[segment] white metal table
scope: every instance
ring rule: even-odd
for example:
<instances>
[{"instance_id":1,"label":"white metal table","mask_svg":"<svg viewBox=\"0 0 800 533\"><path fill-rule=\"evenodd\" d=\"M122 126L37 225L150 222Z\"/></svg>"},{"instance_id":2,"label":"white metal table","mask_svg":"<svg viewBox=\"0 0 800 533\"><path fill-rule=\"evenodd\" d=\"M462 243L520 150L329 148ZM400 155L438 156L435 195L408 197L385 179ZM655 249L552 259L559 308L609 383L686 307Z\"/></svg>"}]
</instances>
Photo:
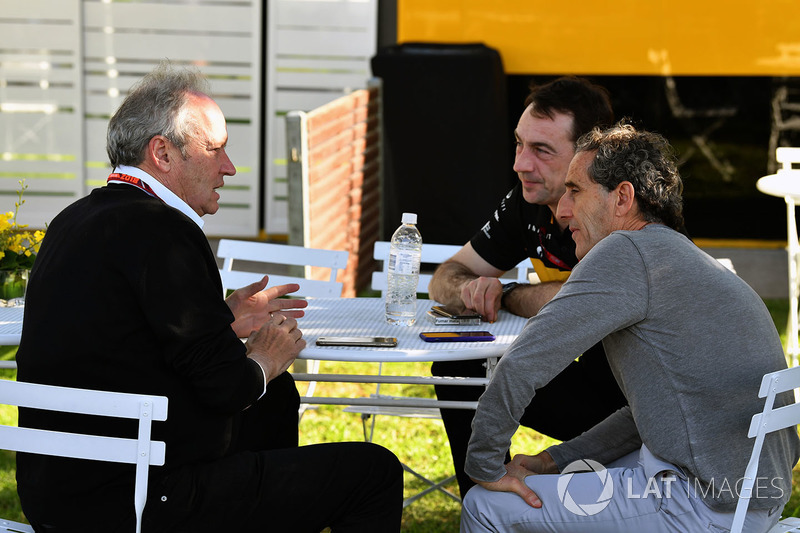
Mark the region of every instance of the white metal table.
<instances>
[{"instance_id":1,"label":"white metal table","mask_svg":"<svg viewBox=\"0 0 800 533\"><path fill-rule=\"evenodd\" d=\"M769 195L784 198L787 209L787 246L789 281L789 313L787 339L787 354L790 359L790 365L797 366L800 349L798 317L798 298L800 294L800 279L798 275L800 268L800 245L796 223L795 208L800 199L800 170L782 169L775 174L764 176L758 180L756 186L759 191Z\"/></svg>"},{"instance_id":2,"label":"white metal table","mask_svg":"<svg viewBox=\"0 0 800 533\"><path fill-rule=\"evenodd\" d=\"M375 362L379 363L424 361L429 362L451 360L488 359L487 376L481 378L339 374L292 374L298 381L415 384L433 385L439 383L459 385L487 385L497 360L516 338L528 320L501 310L497 322L470 326L434 325L425 318L425 314L435 302L431 300L419 300L417 304L417 321L411 326L399 326L386 323L384 316L384 301L379 298L339 298L335 299L311 299L304 315L298 322L308 346L301 352L298 358L346 362ZM478 402L452 402L421 398L392 399L376 397L354 398L302 397L302 403L371 406L460 408L475 409ZM380 336L397 337L398 343L395 348L317 346L314 341L321 336ZM492 342L424 342L419 337L419 333L426 331L464 331L487 330L497 338Z\"/></svg>"},{"instance_id":3,"label":"white metal table","mask_svg":"<svg viewBox=\"0 0 800 533\"><path fill-rule=\"evenodd\" d=\"M395 375L325 374L292 374L299 381L322 382L414 384L434 385L440 383L459 385L487 385L498 359L516 338L528 320L501 310L497 322L466 326L438 326L427 320L426 313L436 302L429 300L418 300L416 322L411 326L399 326L386 323L383 298L340 298L335 299L312 299L298 323L308 344L298 358L345 362L373 362L382 363L399 362L486 359L486 376L478 378ZM477 401L442 401L431 398L388 397L376 394L368 397L322 397L309 395L300 398L302 403L310 404L348 405L363 415L384 412L379 408L391 408L392 415L403 409L438 408L476 409ZM377 336L396 337L399 343L394 348L316 346L315 341L320 336ZM424 342L419 337L419 333L425 331L465 331L470 330L487 330L497 338L492 342ZM460 502L459 498L444 487L455 479L455 475L439 481L429 479L404 463L405 470L426 483L428 487L404 500L404 508L432 491L440 491L450 498ZM365 425L365 438L369 439Z\"/></svg>"}]
</instances>

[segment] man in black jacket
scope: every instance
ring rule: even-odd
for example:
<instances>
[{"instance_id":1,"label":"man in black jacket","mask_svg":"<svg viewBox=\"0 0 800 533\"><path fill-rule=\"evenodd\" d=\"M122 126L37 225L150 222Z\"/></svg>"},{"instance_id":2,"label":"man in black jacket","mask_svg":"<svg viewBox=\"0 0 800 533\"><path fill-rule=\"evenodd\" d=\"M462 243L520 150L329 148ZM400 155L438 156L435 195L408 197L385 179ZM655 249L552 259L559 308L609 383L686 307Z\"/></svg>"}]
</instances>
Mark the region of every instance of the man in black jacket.
<instances>
[{"instance_id":1,"label":"man in black jacket","mask_svg":"<svg viewBox=\"0 0 800 533\"><path fill-rule=\"evenodd\" d=\"M114 170L106 185L63 210L51 223L31 275L18 360L20 381L168 396L170 404L168 421L154 425L154 438L167 442L166 465L153 468L144 519L145 532L264 531L399 531L402 502L402 469L395 456L383 448L365 443L341 443L296 447L296 390L286 371L305 344L295 318L303 315L296 300L277 299L299 288L292 284L264 290L267 277L224 298L216 262L202 229L202 216L217 212L219 196L216 191L236 170L226 153L227 131L222 111L209 96L205 80L195 71L173 69L163 63L132 90L109 123L107 150ZM133 467L27 454L18 455L18 489L24 512L37 531L128 531L133 529ZM102 424L89 418L21 408L19 425L130 436L131 426ZM292 411L295 417L293 439L282 421Z\"/></svg>"}]
</instances>

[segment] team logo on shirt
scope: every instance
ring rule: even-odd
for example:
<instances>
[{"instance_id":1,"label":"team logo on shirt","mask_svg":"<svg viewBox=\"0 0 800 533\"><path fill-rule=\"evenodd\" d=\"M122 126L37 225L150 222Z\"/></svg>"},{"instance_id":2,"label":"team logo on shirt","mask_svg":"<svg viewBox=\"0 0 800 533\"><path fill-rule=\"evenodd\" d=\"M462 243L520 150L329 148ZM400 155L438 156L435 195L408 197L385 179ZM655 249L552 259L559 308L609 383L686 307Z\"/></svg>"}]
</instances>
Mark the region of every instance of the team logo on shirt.
<instances>
[{"instance_id":1,"label":"team logo on shirt","mask_svg":"<svg viewBox=\"0 0 800 533\"><path fill-rule=\"evenodd\" d=\"M595 461L587 459L582 459L571 463L563 470L557 482L557 492L560 500L567 510L579 516L591 516L600 512L608 506L613 495L613 482L606 468L601 464ZM573 485L573 491L578 494L577 501L570 492L570 483L576 473L592 473L596 473L600 483L592 483L583 476L581 478L580 491ZM590 494L598 494L594 502L583 501L591 498Z\"/></svg>"}]
</instances>

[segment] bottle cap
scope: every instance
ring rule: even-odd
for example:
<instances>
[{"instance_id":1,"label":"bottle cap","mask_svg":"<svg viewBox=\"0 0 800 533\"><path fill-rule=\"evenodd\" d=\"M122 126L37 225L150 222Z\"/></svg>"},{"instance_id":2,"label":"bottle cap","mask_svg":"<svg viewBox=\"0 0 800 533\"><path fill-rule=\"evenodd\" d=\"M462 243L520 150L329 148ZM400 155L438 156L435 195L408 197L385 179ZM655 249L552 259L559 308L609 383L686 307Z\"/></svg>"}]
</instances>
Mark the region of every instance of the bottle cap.
<instances>
[{"instance_id":1,"label":"bottle cap","mask_svg":"<svg viewBox=\"0 0 800 533\"><path fill-rule=\"evenodd\" d=\"M417 222L417 214L413 213L403 213L401 222L404 224L416 224Z\"/></svg>"}]
</instances>

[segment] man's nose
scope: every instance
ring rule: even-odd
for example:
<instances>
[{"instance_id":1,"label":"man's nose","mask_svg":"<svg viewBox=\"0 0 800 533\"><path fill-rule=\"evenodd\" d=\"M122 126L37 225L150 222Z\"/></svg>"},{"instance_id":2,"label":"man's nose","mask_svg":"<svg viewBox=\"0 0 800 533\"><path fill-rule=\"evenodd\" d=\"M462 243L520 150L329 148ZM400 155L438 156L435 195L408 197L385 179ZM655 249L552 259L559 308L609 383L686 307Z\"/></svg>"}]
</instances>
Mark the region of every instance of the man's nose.
<instances>
[{"instance_id":1,"label":"man's nose","mask_svg":"<svg viewBox=\"0 0 800 533\"><path fill-rule=\"evenodd\" d=\"M224 156L225 156L222 167L222 174L232 176L236 174L236 169L226 152L224 152Z\"/></svg>"},{"instance_id":2,"label":"man's nose","mask_svg":"<svg viewBox=\"0 0 800 533\"><path fill-rule=\"evenodd\" d=\"M560 199L557 206L556 215L557 219L568 219L572 217L570 202L567 197L568 195L565 193Z\"/></svg>"},{"instance_id":3,"label":"man's nose","mask_svg":"<svg viewBox=\"0 0 800 533\"><path fill-rule=\"evenodd\" d=\"M526 150L522 150L522 151L516 154L515 157L513 169L516 172L530 172L533 170L534 166L533 162L534 158L530 151Z\"/></svg>"}]
</instances>

